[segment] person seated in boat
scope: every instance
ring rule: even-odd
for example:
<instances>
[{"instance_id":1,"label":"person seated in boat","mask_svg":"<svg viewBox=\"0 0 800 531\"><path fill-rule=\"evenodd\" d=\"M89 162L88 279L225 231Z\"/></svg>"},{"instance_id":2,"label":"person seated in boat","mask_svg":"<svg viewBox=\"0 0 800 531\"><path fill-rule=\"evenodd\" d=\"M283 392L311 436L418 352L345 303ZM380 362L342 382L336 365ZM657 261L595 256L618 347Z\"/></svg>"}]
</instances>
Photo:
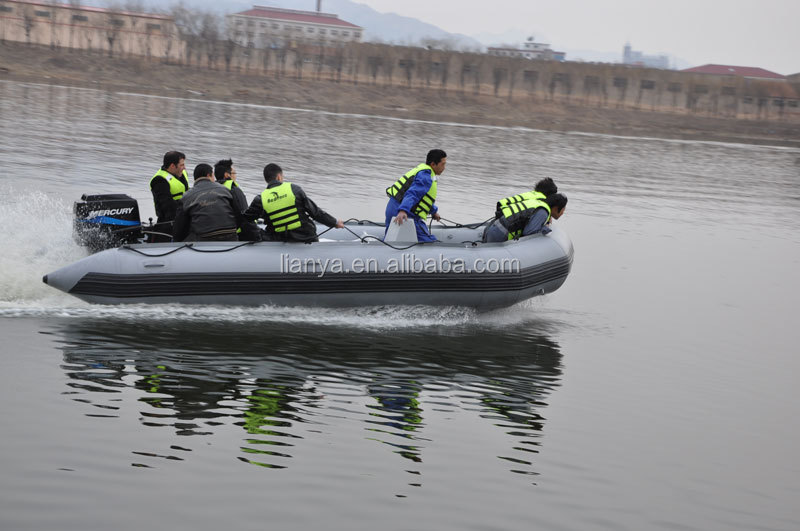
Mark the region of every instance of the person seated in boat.
<instances>
[{"instance_id":1,"label":"person seated in boat","mask_svg":"<svg viewBox=\"0 0 800 531\"><path fill-rule=\"evenodd\" d=\"M245 194L237 182L237 173L233 165L232 159L225 159L217 162L214 167L214 175L217 182L229 190L233 197L235 206L239 212L243 214L246 210L248 205ZM254 222L244 221L242 225L237 232L240 241L261 241L260 230Z\"/></svg>"},{"instance_id":2,"label":"person seated in boat","mask_svg":"<svg viewBox=\"0 0 800 531\"><path fill-rule=\"evenodd\" d=\"M154 200L157 223L173 222L177 211L177 202L189 188L188 177L185 167L185 155L178 151L170 151L164 154L162 168L150 179L150 187Z\"/></svg>"},{"instance_id":3,"label":"person seated in boat","mask_svg":"<svg viewBox=\"0 0 800 531\"><path fill-rule=\"evenodd\" d=\"M282 168L275 163L266 164L263 172L267 187L261 194L253 199L243 216L246 221L254 221L259 218L263 218L267 229L261 237L265 240L310 243L318 241L314 220L329 227L344 228L343 220L338 220L321 209L308 197L300 186L284 181Z\"/></svg>"},{"instance_id":4,"label":"person seated in boat","mask_svg":"<svg viewBox=\"0 0 800 531\"><path fill-rule=\"evenodd\" d=\"M567 197L560 193L555 193L543 199L531 197L520 200L511 201L507 198L498 202L498 210L499 214L492 224L488 226L483 236L483 242L501 242L539 233L546 234L551 231L549 225L552 219L558 219L564 214L567 203Z\"/></svg>"},{"instance_id":5,"label":"person seated in boat","mask_svg":"<svg viewBox=\"0 0 800 531\"><path fill-rule=\"evenodd\" d=\"M389 227L392 219L396 218L395 223L402 224L409 218L414 221L418 242L434 242L438 240L429 231L425 221L429 214L435 221L440 219L438 208L435 204L438 178L445 170L447 153L440 149L433 149L428 152L425 163L419 165L405 173L402 177L385 190L389 198L385 212L385 235Z\"/></svg>"},{"instance_id":6,"label":"person seated in boat","mask_svg":"<svg viewBox=\"0 0 800 531\"><path fill-rule=\"evenodd\" d=\"M237 230L243 220L241 212L236 208L231 192L221 185L215 182L213 169L209 164L201 163L194 168L194 186L179 199L176 215L173 226L173 241L238 241Z\"/></svg>"}]
</instances>

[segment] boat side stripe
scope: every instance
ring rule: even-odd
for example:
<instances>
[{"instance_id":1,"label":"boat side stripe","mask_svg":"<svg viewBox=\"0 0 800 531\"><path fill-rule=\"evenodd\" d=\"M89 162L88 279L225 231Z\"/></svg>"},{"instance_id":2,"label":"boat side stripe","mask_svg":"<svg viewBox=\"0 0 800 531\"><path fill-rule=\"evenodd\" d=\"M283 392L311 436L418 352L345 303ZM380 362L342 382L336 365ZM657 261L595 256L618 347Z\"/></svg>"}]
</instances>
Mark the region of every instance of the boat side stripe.
<instances>
[{"instance_id":1,"label":"boat side stripe","mask_svg":"<svg viewBox=\"0 0 800 531\"><path fill-rule=\"evenodd\" d=\"M223 295L343 293L433 291L439 292L520 291L566 277L571 269L572 255L524 269L516 273L335 273L320 276L316 273L306 273L300 274L271 272L224 273L213 272L195 273L121 274L88 273L77 282L69 292L74 295L106 297L122 299L190 295Z\"/></svg>"}]
</instances>

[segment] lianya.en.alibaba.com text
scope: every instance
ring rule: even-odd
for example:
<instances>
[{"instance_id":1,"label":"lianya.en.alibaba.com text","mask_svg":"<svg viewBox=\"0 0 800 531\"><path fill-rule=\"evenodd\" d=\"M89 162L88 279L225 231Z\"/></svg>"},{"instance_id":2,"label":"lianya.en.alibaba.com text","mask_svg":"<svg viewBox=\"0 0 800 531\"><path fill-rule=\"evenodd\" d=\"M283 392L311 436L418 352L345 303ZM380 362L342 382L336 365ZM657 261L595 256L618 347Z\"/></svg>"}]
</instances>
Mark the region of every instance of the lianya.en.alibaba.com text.
<instances>
[{"instance_id":1,"label":"lianya.en.alibaba.com text","mask_svg":"<svg viewBox=\"0 0 800 531\"><path fill-rule=\"evenodd\" d=\"M515 258L479 258L469 261L459 258L451 258L441 255L433 257L420 258L413 253L402 253L397 257L388 258L384 263L375 258L355 257L349 260L338 258L307 258L293 257L283 252L280 256L281 273L298 274L315 274L318 278L330 274L355 273L514 273L520 272L520 261Z\"/></svg>"}]
</instances>

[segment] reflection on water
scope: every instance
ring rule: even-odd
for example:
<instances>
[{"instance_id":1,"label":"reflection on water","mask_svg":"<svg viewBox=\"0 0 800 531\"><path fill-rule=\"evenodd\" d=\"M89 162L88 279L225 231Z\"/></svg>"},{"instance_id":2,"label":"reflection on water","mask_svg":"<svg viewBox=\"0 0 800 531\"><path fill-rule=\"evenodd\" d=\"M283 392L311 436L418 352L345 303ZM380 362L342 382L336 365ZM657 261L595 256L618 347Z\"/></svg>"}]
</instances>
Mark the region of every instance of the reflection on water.
<instances>
[{"instance_id":1,"label":"reflection on water","mask_svg":"<svg viewBox=\"0 0 800 531\"><path fill-rule=\"evenodd\" d=\"M55 335L63 351L63 368L70 380L64 396L88 406L86 415L100 419L121 417L135 400L142 427L170 429L175 435L169 448L133 449L140 458L134 466L157 466L157 458L184 460L200 438L215 436L236 426L241 442L234 455L241 461L268 468L289 468L300 447L333 431L347 429L346 436L370 439L414 464L424 461L426 447L435 443L469 447L472 441L447 433L445 442L433 440L429 425L466 414L475 422L492 425L506 435L511 445L496 456L515 473L535 474L534 457L541 443L547 396L560 384L562 356L558 345L546 336L523 330L484 330L463 326L440 329L380 331L302 324L247 328L226 323L206 324L171 322L167 328L156 322L148 323L107 320L101 323L85 321L56 324L48 333ZM497 451L497 447L470 449L477 453ZM191 337L191 349L183 347Z\"/></svg>"}]
</instances>

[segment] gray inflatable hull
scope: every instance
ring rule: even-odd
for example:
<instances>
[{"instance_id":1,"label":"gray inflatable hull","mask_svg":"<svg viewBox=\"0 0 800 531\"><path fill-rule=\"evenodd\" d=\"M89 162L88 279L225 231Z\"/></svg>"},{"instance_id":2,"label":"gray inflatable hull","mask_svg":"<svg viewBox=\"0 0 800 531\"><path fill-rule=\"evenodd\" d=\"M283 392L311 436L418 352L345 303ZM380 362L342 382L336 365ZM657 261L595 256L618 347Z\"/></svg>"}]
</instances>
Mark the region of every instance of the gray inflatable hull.
<instances>
[{"instance_id":1,"label":"gray inflatable hull","mask_svg":"<svg viewBox=\"0 0 800 531\"><path fill-rule=\"evenodd\" d=\"M567 235L557 228L546 236L536 235L509 242L488 244L478 243L484 227L434 228L433 232L442 242L430 244L393 243L394 249L375 239L383 236L383 226L348 224L349 228L367 241L360 241L348 230L334 229L322 235L323 241L311 244L272 242L247 243L235 242L215 242L144 244L128 245L94 254L45 276L44 283L91 303L110 304L181 304L310 306L341 307L391 305L467 306L482 309L505 307L535 296L553 292L563 284L570 272L573 259L573 246Z\"/></svg>"}]
</instances>

